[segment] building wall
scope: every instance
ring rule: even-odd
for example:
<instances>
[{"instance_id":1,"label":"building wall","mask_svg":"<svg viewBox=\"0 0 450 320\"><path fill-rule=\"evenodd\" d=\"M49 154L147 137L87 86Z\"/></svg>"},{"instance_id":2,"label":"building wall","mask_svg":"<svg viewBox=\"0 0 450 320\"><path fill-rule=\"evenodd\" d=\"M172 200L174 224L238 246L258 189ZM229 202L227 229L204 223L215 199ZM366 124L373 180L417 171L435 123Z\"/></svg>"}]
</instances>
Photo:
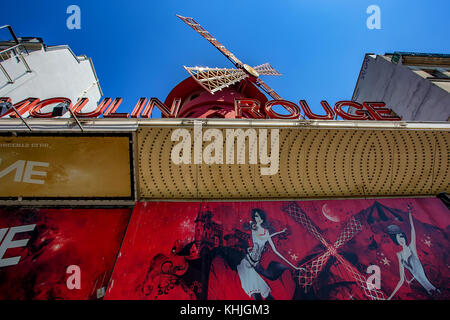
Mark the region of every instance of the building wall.
<instances>
[{"instance_id":1,"label":"building wall","mask_svg":"<svg viewBox=\"0 0 450 320\"><path fill-rule=\"evenodd\" d=\"M360 103L364 101L380 101L384 102L406 121L446 121L450 116L450 82L434 82L415 72L405 65L391 63L388 58L378 55L366 55L354 94L353 100Z\"/></svg>"},{"instance_id":2,"label":"building wall","mask_svg":"<svg viewBox=\"0 0 450 320\"><path fill-rule=\"evenodd\" d=\"M74 104L79 97L89 97L90 104L83 111L88 111L95 108L102 94L90 59L84 56L76 57L68 46L57 46L30 52L23 55L32 72L27 72L24 64L19 60L14 57L1 62L4 67L14 82L15 83L8 83L6 77L0 72L0 97L7 97L11 98L13 103L18 102L28 97L36 97L42 100L54 97L65 97L71 99ZM53 106L49 106L41 111L46 112L50 111ZM65 117L70 116L67 112Z\"/></svg>"}]
</instances>

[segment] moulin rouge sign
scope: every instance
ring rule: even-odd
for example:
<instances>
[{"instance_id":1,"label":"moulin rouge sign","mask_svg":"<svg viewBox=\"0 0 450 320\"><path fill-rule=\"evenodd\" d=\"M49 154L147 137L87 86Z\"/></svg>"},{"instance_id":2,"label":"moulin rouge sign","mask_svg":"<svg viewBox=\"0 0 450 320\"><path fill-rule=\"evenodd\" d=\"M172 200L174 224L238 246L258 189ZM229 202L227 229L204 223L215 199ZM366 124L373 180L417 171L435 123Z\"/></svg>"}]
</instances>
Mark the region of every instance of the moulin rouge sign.
<instances>
[{"instance_id":1,"label":"moulin rouge sign","mask_svg":"<svg viewBox=\"0 0 450 320\"><path fill-rule=\"evenodd\" d=\"M0 96L0 119L8 116L17 117L14 107L20 115L24 115L28 112L31 118L54 118L63 115L70 108L76 117L85 118L97 118L101 116L105 118L150 118L155 107L161 111L162 116L177 119L181 104L181 99L175 99L171 106L166 105L156 98L140 98L131 113L120 113L116 112L123 100L122 98L104 98L97 106L95 110L83 112L90 99L81 97L74 105L69 98L59 97L42 100L35 98L28 98L13 104L10 98ZM382 102L365 102L361 104L353 101L338 101L333 108L324 100L320 102L326 114L319 115L312 112L306 100L300 100L299 105L286 100L269 100L263 107L257 99L235 99L234 103L235 109L235 117L240 118L244 117L248 118L263 119L267 118L276 119L299 119L303 117L301 112L302 110L305 118L319 120L333 120L336 114L345 120L373 120L398 121L402 119L396 115ZM274 110L274 106L282 106L289 114L280 114ZM356 109L354 115L343 110L349 107ZM46 112L41 111L45 108L49 109L53 105L52 111ZM59 109L59 113L54 111Z\"/></svg>"}]
</instances>

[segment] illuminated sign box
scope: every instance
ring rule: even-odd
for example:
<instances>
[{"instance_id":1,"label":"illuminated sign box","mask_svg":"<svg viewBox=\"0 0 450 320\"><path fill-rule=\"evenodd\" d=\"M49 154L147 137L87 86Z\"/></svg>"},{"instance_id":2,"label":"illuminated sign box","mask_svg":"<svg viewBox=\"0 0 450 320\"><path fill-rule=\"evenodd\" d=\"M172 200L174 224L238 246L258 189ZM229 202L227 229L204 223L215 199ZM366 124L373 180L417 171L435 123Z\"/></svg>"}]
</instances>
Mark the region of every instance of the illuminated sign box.
<instances>
[{"instance_id":1,"label":"illuminated sign box","mask_svg":"<svg viewBox=\"0 0 450 320\"><path fill-rule=\"evenodd\" d=\"M40 135L38 136L0 136L0 198L97 198L109 198L132 199L132 182L130 156L130 136L108 136Z\"/></svg>"}]
</instances>

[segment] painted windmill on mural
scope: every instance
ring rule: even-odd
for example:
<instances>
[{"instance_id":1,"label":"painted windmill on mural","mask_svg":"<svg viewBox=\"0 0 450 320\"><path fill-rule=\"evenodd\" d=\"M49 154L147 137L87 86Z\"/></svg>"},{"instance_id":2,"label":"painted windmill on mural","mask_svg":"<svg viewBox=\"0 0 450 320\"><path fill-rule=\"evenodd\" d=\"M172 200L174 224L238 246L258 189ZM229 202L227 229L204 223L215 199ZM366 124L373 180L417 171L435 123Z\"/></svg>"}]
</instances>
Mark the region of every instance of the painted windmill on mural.
<instances>
[{"instance_id":1,"label":"painted windmill on mural","mask_svg":"<svg viewBox=\"0 0 450 320\"><path fill-rule=\"evenodd\" d=\"M364 229L361 218L353 216L349 218L339 236L334 243L327 240L322 234L320 230L296 202L291 202L283 208L285 212L301 225L317 240L326 248L325 252L306 262L301 265L302 269L297 278L299 285L305 289L305 293L311 287L327 264L329 260L333 257L337 264L341 274L346 273L353 281L360 290L360 292L354 291L350 299L386 300L386 296L384 292L369 283L367 276L362 273L338 251ZM372 215L372 210L369 214Z\"/></svg>"},{"instance_id":2,"label":"painted windmill on mural","mask_svg":"<svg viewBox=\"0 0 450 320\"><path fill-rule=\"evenodd\" d=\"M178 15L177 16L207 40L231 61L236 68L232 69L228 68L190 67L184 67L195 81L201 85L205 89L212 94L240 81L247 79L253 82L275 100L282 100L282 98L259 77L262 75L266 75L281 76L281 73L274 69L268 62L254 67L252 67L242 62L232 53L228 50L220 43L206 30L192 18Z\"/></svg>"}]
</instances>

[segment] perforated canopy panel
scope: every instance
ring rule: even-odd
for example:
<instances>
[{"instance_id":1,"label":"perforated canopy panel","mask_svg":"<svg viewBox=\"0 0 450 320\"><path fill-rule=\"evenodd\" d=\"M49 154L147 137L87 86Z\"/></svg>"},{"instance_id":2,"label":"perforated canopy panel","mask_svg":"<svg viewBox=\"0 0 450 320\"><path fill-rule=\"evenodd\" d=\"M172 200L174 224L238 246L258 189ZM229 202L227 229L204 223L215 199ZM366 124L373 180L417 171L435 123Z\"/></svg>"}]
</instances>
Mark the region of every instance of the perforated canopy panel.
<instances>
[{"instance_id":1,"label":"perforated canopy panel","mask_svg":"<svg viewBox=\"0 0 450 320\"><path fill-rule=\"evenodd\" d=\"M354 128L335 129L325 128L279 128L279 169L274 175L261 175L261 168L268 168L268 164L261 164L260 157L255 164L249 164L249 154L258 149L262 134L259 128L254 128L258 141L251 143L246 139L243 164L226 164L226 128L219 129L223 138L223 164L206 164L203 160L198 164L194 164L194 126L182 127L189 132L192 152L190 164L175 164L171 158L172 150L181 140L172 141L172 134L178 127L169 128L165 127L156 128L143 126L138 129L137 140L137 155L139 194L140 199L213 199L330 198L376 196L435 195L440 192L449 192L450 131L435 129L431 130ZM273 128L267 128L269 150ZM200 149L203 153L211 141L203 141ZM209 129L204 126L203 135ZM235 138L235 150L238 145ZM249 128L241 128L245 132Z\"/></svg>"}]
</instances>

